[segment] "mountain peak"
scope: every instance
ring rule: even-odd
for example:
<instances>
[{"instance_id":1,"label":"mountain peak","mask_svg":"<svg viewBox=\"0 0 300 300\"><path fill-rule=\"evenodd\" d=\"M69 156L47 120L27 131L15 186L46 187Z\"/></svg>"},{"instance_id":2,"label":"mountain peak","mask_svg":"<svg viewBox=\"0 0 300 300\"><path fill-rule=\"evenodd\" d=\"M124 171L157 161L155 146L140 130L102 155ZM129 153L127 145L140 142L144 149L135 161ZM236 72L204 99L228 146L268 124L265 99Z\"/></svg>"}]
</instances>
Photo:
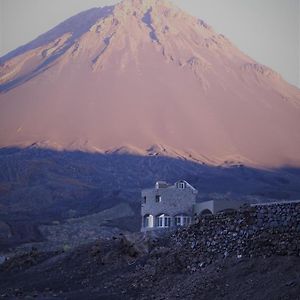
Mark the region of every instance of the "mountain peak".
<instances>
[{"instance_id":1,"label":"mountain peak","mask_svg":"<svg viewBox=\"0 0 300 300\"><path fill-rule=\"evenodd\" d=\"M168 14L171 12L178 13L182 11L170 2L166 0L124 0L116 5L114 11L115 15L129 16L133 16L142 17L147 14L151 13L152 17L159 16L162 14Z\"/></svg>"},{"instance_id":2,"label":"mountain peak","mask_svg":"<svg viewBox=\"0 0 300 300\"><path fill-rule=\"evenodd\" d=\"M125 8L142 9L146 10L152 7L158 7L171 8L175 8L177 7L170 2L166 0L124 0L118 4L116 4Z\"/></svg>"},{"instance_id":3,"label":"mountain peak","mask_svg":"<svg viewBox=\"0 0 300 300\"><path fill-rule=\"evenodd\" d=\"M0 146L46 145L50 148L96 150L105 153L110 151L136 153L147 155L165 155L218 164L228 161L236 161L259 166L300 165L300 138L299 134L300 106L300 91L289 85L268 68L257 63L231 44L225 37L215 32L205 23L185 13L168 1L156 0L125 0L112 7L93 9L72 17L34 41L5 57L0 64Z\"/></svg>"}]
</instances>

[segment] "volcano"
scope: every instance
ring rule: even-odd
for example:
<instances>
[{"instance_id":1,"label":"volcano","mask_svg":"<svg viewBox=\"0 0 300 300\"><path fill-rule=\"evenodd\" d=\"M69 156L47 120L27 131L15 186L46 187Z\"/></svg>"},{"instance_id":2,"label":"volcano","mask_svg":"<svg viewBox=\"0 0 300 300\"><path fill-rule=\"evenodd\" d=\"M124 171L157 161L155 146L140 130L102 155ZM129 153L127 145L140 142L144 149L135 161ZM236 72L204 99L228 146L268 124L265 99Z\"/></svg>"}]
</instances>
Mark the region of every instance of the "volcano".
<instances>
[{"instance_id":1,"label":"volcano","mask_svg":"<svg viewBox=\"0 0 300 300\"><path fill-rule=\"evenodd\" d=\"M269 68L256 62L236 48L226 37L217 33L206 23L184 12L167 1L157 0L125 0L115 6L90 9L71 18L29 43L3 56L0 61L0 147L41 147L59 150L78 150L105 153L131 153L141 155L162 155L181 158L214 165L241 164L263 167L300 166L300 90L283 80L280 75Z\"/></svg>"}]
</instances>

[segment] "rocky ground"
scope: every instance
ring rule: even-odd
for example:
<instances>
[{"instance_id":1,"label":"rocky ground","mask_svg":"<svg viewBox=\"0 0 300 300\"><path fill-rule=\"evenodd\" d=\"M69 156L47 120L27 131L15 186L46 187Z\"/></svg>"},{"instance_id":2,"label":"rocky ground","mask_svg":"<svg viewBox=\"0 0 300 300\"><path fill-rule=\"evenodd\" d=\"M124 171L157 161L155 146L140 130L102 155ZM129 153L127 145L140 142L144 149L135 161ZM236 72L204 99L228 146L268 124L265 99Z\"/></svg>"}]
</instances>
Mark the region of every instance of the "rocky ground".
<instances>
[{"instance_id":1,"label":"rocky ground","mask_svg":"<svg viewBox=\"0 0 300 300\"><path fill-rule=\"evenodd\" d=\"M0 266L0 297L11 299L35 298L44 299L222 299L300 299L300 204L292 205L248 208L238 212L202 217L197 224L160 236L136 234L130 235L119 235L111 239L102 240L68 251L40 252L34 249L29 253L10 259Z\"/></svg>"},{"instance_id":2,"label":"rocky ground","mask_svg":"<svg viewBox=\"0 0 300 300\"><path fill-rule=\"evenodd\" d=\"M40 233L44 238L42 241L38 242L25 243L13 249L12 252L20 254L31 250L31 248L36 248L41 251L50 251L72 249L80 245L90 243L102 238L108 238L121 233L128 233L131 231L123 229L122 231L119 227L122 227L122 220L124 223L126 219L134 217L135 213L126 202L111 208L97 213L82 217L76 218L72 218L62 221L64 222L54 221L48 225L41 225L37 227Z\"/></svg>"}]
</instances>

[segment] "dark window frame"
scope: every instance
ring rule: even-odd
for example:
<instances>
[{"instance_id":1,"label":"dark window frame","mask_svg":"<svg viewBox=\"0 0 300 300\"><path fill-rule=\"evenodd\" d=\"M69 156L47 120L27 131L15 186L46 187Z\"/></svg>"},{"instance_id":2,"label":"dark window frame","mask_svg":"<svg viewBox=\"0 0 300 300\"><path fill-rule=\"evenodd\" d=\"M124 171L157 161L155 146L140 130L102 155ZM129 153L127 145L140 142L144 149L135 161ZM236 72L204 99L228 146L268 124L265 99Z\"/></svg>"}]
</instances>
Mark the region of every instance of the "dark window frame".
<instances>
[{"instance_id":1,"label":"dark window frame","mask_svg":"<svg viewBox=\"0 0 300 300\"><path fill-rule=\"evenodd\" d=\"M162 200L162 199L161 195L156 195L155 197L155 201L156 203L160 203Z\"/></svg>"}]
</instances>

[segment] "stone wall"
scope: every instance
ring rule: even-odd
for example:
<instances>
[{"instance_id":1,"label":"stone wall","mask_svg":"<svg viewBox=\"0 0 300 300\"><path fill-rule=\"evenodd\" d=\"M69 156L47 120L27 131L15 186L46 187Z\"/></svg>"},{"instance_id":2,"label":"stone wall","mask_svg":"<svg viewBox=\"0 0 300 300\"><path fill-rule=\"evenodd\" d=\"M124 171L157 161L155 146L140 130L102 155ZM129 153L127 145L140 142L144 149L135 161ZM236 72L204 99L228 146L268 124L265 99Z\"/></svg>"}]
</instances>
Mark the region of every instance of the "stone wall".
<instances>
[{"instance_id":1,"label":"stone wall","mask_svg":"<svg viewBox=\"0 0 300 300\"><path fill-rule=\"evenodd\" d=\"M300 256L300 203L278 203L280 204L265 205L249 207L233 212L215 215L203 216L196 220L196 224L189 227L181 229L172 235L173 242L176 244L180 252L188 254L183 256L189 266L196 268L213 260L233 256L239 259L249 257L279 255L291 255Z\"/></svg>"}]
</instances>

